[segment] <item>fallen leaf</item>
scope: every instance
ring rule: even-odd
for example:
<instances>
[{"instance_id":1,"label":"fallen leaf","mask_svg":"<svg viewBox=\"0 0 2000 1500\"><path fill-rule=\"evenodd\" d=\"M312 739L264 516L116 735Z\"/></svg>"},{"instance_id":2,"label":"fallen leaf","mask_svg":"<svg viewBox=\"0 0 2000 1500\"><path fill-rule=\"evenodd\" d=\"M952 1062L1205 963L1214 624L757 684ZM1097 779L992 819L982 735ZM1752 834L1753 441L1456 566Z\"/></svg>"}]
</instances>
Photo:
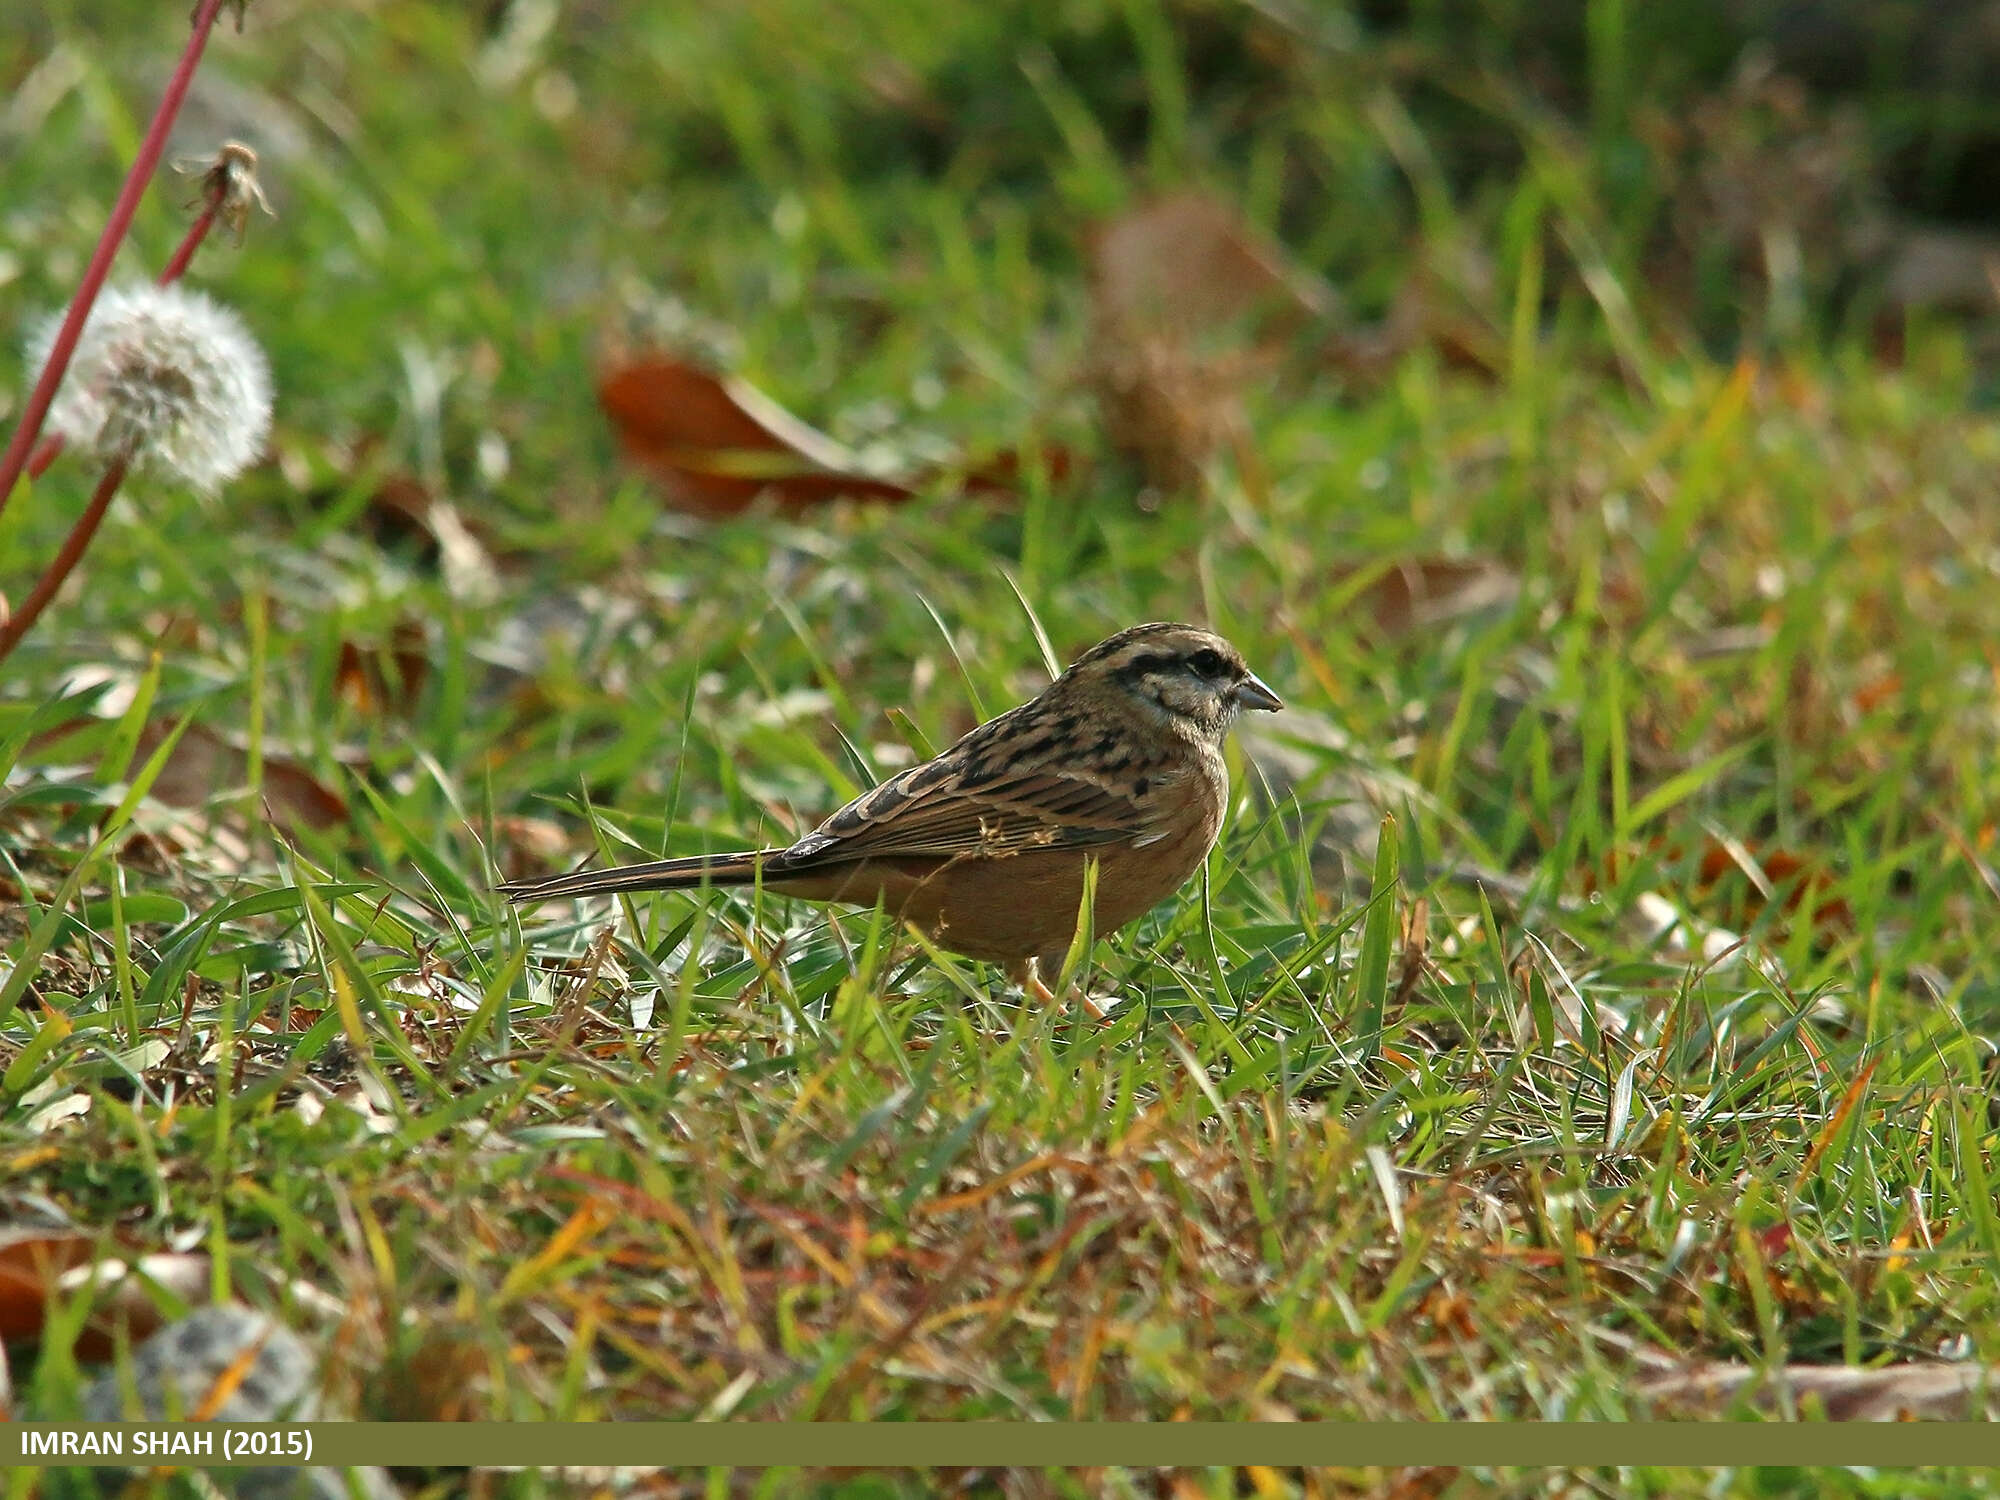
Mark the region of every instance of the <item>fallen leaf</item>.
<instances>
[{"instance_id":1,"label":"fallen leaf","mask_svg":"<svg viewBox=\"0 0 2000 1500\"><path fill-rule=\"evenodd\" d=\"M155 1287L182 1302L205 1302L212 1283L211 1261L203 1254L167 1252L125 1258L106 1251L99 1237L70 1229L12 1231L0 1237L0 1341L38 1341L52 1300L69 1299L92 1287L92 1313L73 1351L78 1360L90 1364L111 1358L120 1334L134 1343L151 1334L167 1320L155 1300Z\"/></svg>"},{"instance_id":2,"label":"fallen leaf","mask_svg":"<svg viewBox=\"0 0 2000 1500\"><path fill-rule=\"evenodd\" d=\"M1247 442L1247 421L1239 395L1247 376L1244 364L1202 357L1171 337L1101 329L1090 373L1101 421L1111 445L1134 462L1152 488L1169 494L1196 490L1212 457L1226 447Z\"/></svg>"},{"instance_id":3,"label":"fallen leaf","mask_svg":"<svg viewBox=\"0 0 2000 1500\"><path fill-rule=\"evenodd\" d=\"M413 553L424 565L435 566L440 562L442 546L432 526L433 498L427 487L411 475L390 472L378 481L360 513L361 527L376 544L390 550L403 549ZM329 500L336 492L326 491Z\"/></svg>"},{"instance_id":4,"label":"fallen leaf","mask_svg":"<svg viewBox=\"0 0 2000 1500\"><path fill-rule=\"evenodd\" d=\"M206 808L216 794L247 785L249 756L239 745L197 722L184 731L149 791L150 798L166 806L195 810ZM332 828L347 822L347 803L300 762L274 750L267 744L263 762L263 802L273 820L287 827ZM40 757L66 738L101 722L91 717L77 717L34 736L28 747ZM132 765L142 766L172 731L170 723L149 722L138 735ZM140 860L167 857L156 839L137 846L134 857ZM76 783L80 802L92 788L86 783Z\"/></svg>"},{"instance_id":5,"label":"fallen leaf","mask_svg":"<svg viewBox=\"0 0 2000 1500\"><path fill-rule=\"evenodd\" d=\"M1762 881L1751 878L1747 909L1754 914L1766 904L1766 892L1791 881L1783 902L1784 911L1796 912L1802 904L1836 882L1822 861L1780 848L1762 851L1747 845L1740 847L1761 872ZM1704 890L1717 885L1730 871L1741 870L1738 853L1719 838L1705 840L1696 878ZM1810 915L1815 928L1850 930L1854 921L1851 908L1843 898L1812 899Z\"/></svg>"},{"instance_id":6,"label":"fallen leaf","mask_svg":"<svg viewBox=\"0 0 2000 1500\"><path fill-rule=\"evenodd\" d=\"M1202 194L1186 193L1150 202L1096 229L1090 243L1095 301L1100 314L1132 325L1215 333L1244 318L1293 327L1331 314L1338 300L1330 285L1293 264L1281 248L1249 230L1228 205Z\"/></svg>"},{"instance_id":7,"label":"fallen leaf","mask_svg":"<svg viewBox=\"0 0 2000 1500\"><path fill-rule=\"evenodd\" d=\"M551 820L515 815L496 818L494 829L494 851L496 863L505 879L512 881L532 879L554 873L573 861L569 837L565 829Z\"/></svg>"},{"instance_id":8,"label":"fallen leaf","mask_svg":"<svg viewBox=\"0 0 2000 1500\"><path fill-rule=\"evenodd\" d=\"M248 753L198 722L184 732L153 785L150 796L170 806L191 809L204 808L218 792L248 784ZM301 763L267 749L262 764L262 797L265 808L275 822L290 828L329 829L347 823L348 804ZM165 724L149 723L139 736L136 761L143 764L171 731Z\"/></svg>"},{"instance_id":9,"label":"fallen leaf","mask_svg":"<svg viewBox=\"0 0 2000 1500\"><path fill-rule=\"evenodd\" d=\"M79 1091L50 1100L36 1108L22 1124L24 1134L32 1136L45 1134L65 1120L81 1118L90 1112L92 1105L91 1095Z\"/></svg>"},{"instance_id":10,"label":"fallen leaf","mask_svg":"<svg viewBox=\"0 0 2000 1500\"><path fill-rule=\"evenodd\" d=\"M967 492L1009 494L1017 492L1022 481L1025 465L1020 453L1011 451L998 454L965 470L962 481ZM1051 484L1062 484L1071 479L1079 467L1076 456L1062 444L1041 447L1038 457L1041 470Z\"/></svg>"},{"instance_id":11,"label":"fallen leaf","mask_svg":"<svg viewBox=\"0 0 2000 1500\"><path fill-rule=\"evenodd\" d=\"M1454 1485L1461 1472L1458 1468L1433 1466L1392 1472L1388 1479L1389 1486L1385 1492L1385 1500L1433 1500L1449 1491Z\"/></svg>"},{"instance_id":12,"label":"fallen leaf","mask_svg":"<svg viewBox=\"0 0 2000 1500\"><path fill-rule=\"evenodd\" d=\"M799 508L843 497L902 502L916 492L910 485L864 472L855 456L831 438L795 418L753 386L737 377L717 376L683 360L656 356L613 365L600 376L597 393L627 456L653 477L676 508L713 519L735 515L766 493L786 507Z\"/></svg>"},{"instance_id":13,"label":"fallen leaf","mask_svg":"<svg viewBox=\"0 0 2000 1500\"><path fill-rule=\"evenodd\" d=\"M388 475L377 485L363 512L364 523L383 545L413 544L420 562L436 571L454 597L478 601L492 599L498 592L497 568L486 541L454 505L412 477L401 473Z\"/></svg>"},{"instance_id":14,"label":"fallen leaf","mask_svg":"<svg viewBox=\"0 0 2000 1500\"><path fill-rule=\"evenodd\" d=\"M1768 1260L1777 1258L1786 1252L1793 1242L1794 1232L1790 1221L1780 1221L1757 1234L1757 1242L1760 1253Z\"/></svg>"},{"instance_id":15,"label":"fallen leaf","mask_svg":"<svg viewBox=\"0 0 2000 1500\"><path fill-rule=\"evenodd\" d=\"M63 1271L87 1263L95 1253L97 1241L93 1236L63 1230L16 1230L0 1234L0 1341L18 1341L38 1336L45 1314L48 1295Z\"/></svg>"},{"instance_id":16,"label":"fallen leaf","mask_svg":"<svg viewBox=\"0 0 2000 1500\"><path fill-rule=\"evenodd\" d=\"M422 622L406 617L396 622L387 645L363 647L352 641L342 641L335 673L335 691L364 715L371 717L387 712L409 717L418 703L429 674L428 637Z\"/></svg>"},{"instance_id":17,"label":"fallen leaf","mask_svg":"<svg viewBox=\"0 0 2000 1500\"><path fill-rule=\"evenodd\" d=\"M1090 236L1094 337L1089 373L1109 441L1138 464L1153 487L1170 492L1197 486L1209 458L1231 441L1247 447L1240 392L1275 369L1281 341L1307 323L1326 318L1338 307L1333 289L1292 263L1280 248L1247 228L1232 208L1206 195L1187 193L1152 201L1101 226Z\"/></svg>"},{"instance_id":18,"label":"fallen leaf","mask_svg":"<svg viewBox=\"0 0 2000 1500\"><path fill-rule=\"evenodd\" d=\"M1354 599L1360 613L1383 637L1396 638L1467 616L1512 607L1522 586L1517 575L1499 563L1487 559L1416 556L1379 564L1335 570L1334 585L1371 575Z\"/></svg>"},{"instance_id":19,"label":"fallen leaf","mask_svg":"<svg viewBox=\"0 0 2000 1500\"><path fill-rule=\"evenodd\" d=\"M498 593L498 568L492 552L490 534L416 477L399 471L379 472L381 438L371 435L338 450L332 459L348 477L311 488L305 496L310 504L321 510L342 500L358 484L373 484L355 519L355 529L385 551L401 554L416 567L439 575L453 596L480 602Z\"/></svg>"}]
</instances>

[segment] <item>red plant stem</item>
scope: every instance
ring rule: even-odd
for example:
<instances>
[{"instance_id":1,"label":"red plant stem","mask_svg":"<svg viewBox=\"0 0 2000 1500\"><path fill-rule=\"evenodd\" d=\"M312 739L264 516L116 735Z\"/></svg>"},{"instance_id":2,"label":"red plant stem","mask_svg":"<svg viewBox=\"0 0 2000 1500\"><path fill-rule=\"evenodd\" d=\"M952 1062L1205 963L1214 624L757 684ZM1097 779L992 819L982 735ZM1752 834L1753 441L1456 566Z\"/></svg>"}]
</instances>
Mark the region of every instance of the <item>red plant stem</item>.
<instances>
[{"instance_id":1,"label":"red plant stem","mask_svg":"<svg viewBox=\"0 0 2000 1500\"><path fill-rule=\"evenodd\" d=\"M218 215L222 194L219 190L210 194L209 203L193 222L183 240L157 278L157 284L164 287L176 280L185 272L195 253L211 229Z\"/></svg>"},{"instance_id":2,"label":"red plant stem","mask_svg":"<svg viewBox=\"0 0 2000 1500\"><path fill-rule=\"evenodd\" d=\"M59 553L18 610L0 624L0 662L5 660L54 597L91 542L127 470L126 462L121 460L111 464L101 478L87 506L72 528Z\"/></svg>"},{"instance_id":3,"label":"red plant stem","mask_svg":"<svg viewBox=\"0 0 2000 1500\"><path fill-rule=\"evenodd\" d=\"M43 437L36 445L25 469L31 479L39 479L62 452L66 441L61 433L54 433Z\"/></svg>"},{"instance_id":4,"label":"red plant stem","mask_svg":"<svg viewBox=\"0 0 2000 1500\"><path fill-rule=\"evenodd\" d=\"M122 186L104 230L52 346L48 360L28 398L20 420L0 458L0 510L4 510L34 446L90 310L107 276L141 199L158 166L172 127L184 102L195 71L224 0L201 0L186 48L164 92L154 118Z\"/></svg>"}]
</instances>

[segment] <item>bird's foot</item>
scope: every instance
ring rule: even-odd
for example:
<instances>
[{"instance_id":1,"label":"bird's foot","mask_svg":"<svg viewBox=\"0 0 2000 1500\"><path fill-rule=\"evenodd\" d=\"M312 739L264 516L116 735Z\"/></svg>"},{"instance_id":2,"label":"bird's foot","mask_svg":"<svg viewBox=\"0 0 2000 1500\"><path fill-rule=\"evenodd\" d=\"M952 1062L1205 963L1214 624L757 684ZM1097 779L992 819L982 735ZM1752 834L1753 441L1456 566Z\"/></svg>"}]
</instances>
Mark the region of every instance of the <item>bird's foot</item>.
<instances>
[{"instance_id":1,"label":"bird's foot","mask_svg":"<svg viewBox=\"0 0 2000 1500\"><path fill-rule=\"evenodd\" d=\"M1025 974L1024 989L1029 996L1047 1007L1061 1004L1061 998L1040 979L1038 966L1031 964ZM1080 985L1073 985L1070 992L1077 1004L1090 1019L1101 1025L1109 1023L1110 1013L1099 1005Z\"/></svg>"}]
</instances>

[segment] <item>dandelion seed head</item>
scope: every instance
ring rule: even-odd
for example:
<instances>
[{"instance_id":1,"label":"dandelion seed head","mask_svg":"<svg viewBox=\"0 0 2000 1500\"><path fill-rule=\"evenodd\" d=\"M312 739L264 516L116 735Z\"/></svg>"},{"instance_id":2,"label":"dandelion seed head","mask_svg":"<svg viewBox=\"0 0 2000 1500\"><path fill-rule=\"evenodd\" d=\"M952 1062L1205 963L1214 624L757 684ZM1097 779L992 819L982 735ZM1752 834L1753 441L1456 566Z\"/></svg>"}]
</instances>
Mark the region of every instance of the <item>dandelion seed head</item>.
<instances>
[{"instance_id":1,"label":"dandelion seed head","mask_svg":"<svg viewBox=\"0 0 2000 1500\"><path fill-rule=\"evenodd\" d=\"M204 295L180 287L143 285L104 291L92 308L45 426L69 446L106 464L118 462L178 479L201 491L213 492L258 459L268 434L273 394L266 357L238 315ZM28 369L37 370L45 365L62 321L59 315L44 322L28 342Z\"/></svg>"}]
</instances>

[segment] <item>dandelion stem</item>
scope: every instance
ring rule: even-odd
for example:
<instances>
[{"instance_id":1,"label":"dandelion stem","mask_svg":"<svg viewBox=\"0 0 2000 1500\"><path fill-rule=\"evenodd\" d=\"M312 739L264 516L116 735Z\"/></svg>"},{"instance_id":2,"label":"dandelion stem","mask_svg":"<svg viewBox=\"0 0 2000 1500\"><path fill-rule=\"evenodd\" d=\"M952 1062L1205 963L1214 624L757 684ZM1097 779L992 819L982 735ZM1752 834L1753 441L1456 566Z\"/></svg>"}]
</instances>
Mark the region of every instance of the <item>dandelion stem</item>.
<instances>
[{"instance_id":1,"label":"dandelion stem","mask_svg":"<svg viewBox=\"0 0 2000 1500\"><path fill-rule=\"evenodd\" d=\"M25 469L31 479L38 480L47 470L61 453L65 445L65 439L61 432L44 435L35 446Z\"/></svg>"},{"instance_id":2,"label":"dandelion stem","mask_svg":"<svg viewBox=\"0 0 2000 1500\"><path fill-rule=\"evenodd\" d=\"M166 286L176 280L185 272L195 253L216 221L221 203L221 189L212 189L207 204L191 225L179 246L157 279L157 285Z\"/></svg>"},{"instance_id":3,"label":"dandelion stem","mask_svg":"<svg viewBox=\"0 0 2000 1500\"><path fill-rule=\"evenodd\" d=\"M4 661L56 594L90 544L127 470L127 463L113 462L105 471L84 511L73 526L58 554L17 611L0 624L0 661Z\"/></svg>"},{"instance_id":4,"label":"dandelion stem","mask_svg":"<svg viewBox=\"0 0 2000 1500\"><path fill-rule=\"evenodd\" d=\"M127 175L43 369L24 406L22 416L0 458L0 510L4 510L28 460L86 320L136 212L139 201L156 170L206 44L224 0L201 0L182 57L167 85L147 133ZM14 637L6 637L0 657L11 647Z\"/></svg>"}]
</instances>

